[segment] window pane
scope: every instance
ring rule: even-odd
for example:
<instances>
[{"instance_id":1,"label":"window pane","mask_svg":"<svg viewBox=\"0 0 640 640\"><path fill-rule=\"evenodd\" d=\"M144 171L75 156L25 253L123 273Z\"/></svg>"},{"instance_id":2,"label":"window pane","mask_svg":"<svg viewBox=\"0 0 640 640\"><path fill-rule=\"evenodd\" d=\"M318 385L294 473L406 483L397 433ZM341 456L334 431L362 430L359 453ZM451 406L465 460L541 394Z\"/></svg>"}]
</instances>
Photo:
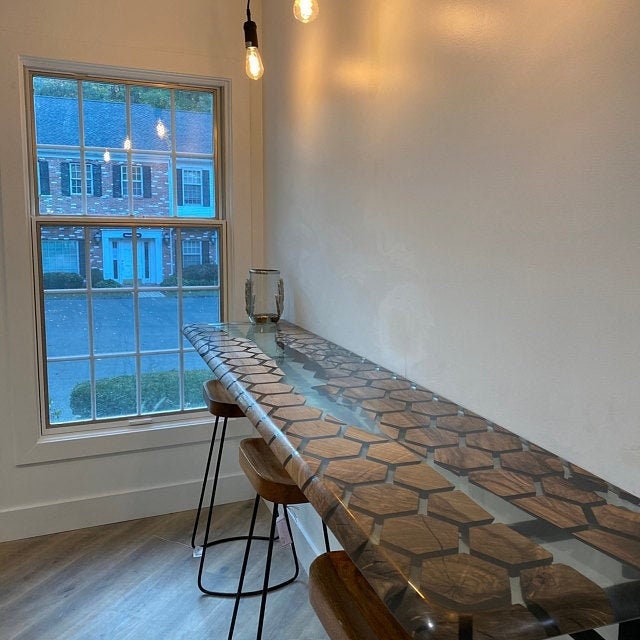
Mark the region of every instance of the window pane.
<instances>
[{"instance_id":1,"label":"window pane","mask_svg":"<svg viewBox=\"0 0 640 640\"><path fill-rule=\"evenodd\" d=\"M211 371L204 363L200 355L194 352L189 352L184 354L184 387L185 409L196 409L205 407L202 391L202 384L213 376Z\"/></svg>"},{"instance_id":2,"label":"window pane","mask_svg":"<svg viewBox=\"0 0 640 640\"><path fill-rule=\"evenodd\" d=\"M197 228L182 229L180 233L182 253L182 280L183 286L219 286L219 237L217 229Z\"/></svg>"},{"instance_id":3,"label":"window pane","mask_svg":"<svg viewBox=\"0 0 640 640\"><path fill-rule=\"evenodd\" d=\"M178 299L176 293L155 291L148 291L139 293L140 341L140 347L141 351L176 349L179 345L180 328L178 318Z\"/></svg>"},{"instance_id":4,"label":"window pane","mask_svg":"<svg viewBox=\"0 0 640 640\"><path fill-rule=\"evenodd\" d=\"M44 302L46 343L47 354L49 358L57 357L87 355L89 351L89 333L87 323L87 293L71 293L57 292L55 293L45 293Z\"/></svg>"},{"instance_id":5,"label":"window pane","mask_svg":"<svg viewBox=\"0 0 640 640\"><path fill-rule=\"evenodd\" d=\"M95 368L96 372L96 417L100 419L137 414L137 397L136 382L135 359L131 358L120 357L122 358L106 358L96 360Z\"/></svg>"},{"instance_id":6,"label":"window pane","mask_svg":"<svg viewBox=\"0 0 640 640\"><path fill-rule=\"evenodd\" d=\"M36 144L43 145L80 146L79 128L78 83L74 80L45 77L33 77Z\"/></svg>"},{"instance_id":7,"label":"window pane","mask_svg":"<svg viewBox=\"0 0 640 640\"><path fill-rule=\"evenodd\" d=\"M82 82L83 100L84 144L89 147L98 147L106 149L115 149L122 148L123 142L127 134L126 115L126 90L125 85L121 84L94 82Z\"/></svg>"},{"instance_id":8,"label":"window pane","mask_svg":"<svg viewBox=\"0 0 640 640\"><path fill-rule=\"evenodd\" d=\"M152 87L131 87L131 133L132 149L139 150L170 151L171 134L169 129L171 122L171 90Z\"/></svg>"},{"instance_id":9,"label":"window pane","mask_svg":"<svg viewBox=\"0 0 640 640\"><path fill-rule=\"evenodd\" d=\"M131 291L106 290L94 294L92 303L93 319L94 350L97 354L104 354L130 352L135 350L135 330L133 297Z\"/></svg>"},{"instance_id":10,"label":"window pane","mask_svg":"<svg viewBox=\"0 0 640 640\"><path fill-rule=\"evenodd\" d=\"M92 397L90 379L90 368L88 360L71 360L73 361L52 362L48 364L48 377L49 419L52 424L60 424L78 421L90 420L93 416L91 407Z\"/></svg>"},{"instance_id":11,"label":"window pane","mask_svg":"<svg viewBox=\"0 0 640 640\"><path fill-rule=\"evenodd\" d=\"M178 164L176 172L177 186L178 216L183 217L216 218L215 205L215 184L212 160L178 159Z\"/></svg>"},{"instance_id":12,"label":"window pane","mask_svg":"<svg viewBox=\"0 0 640 640\"><path fill-rule=\"evenodd\" d=\"M176 151L181 152L208 154L213 154L213 96L209 93L198 91L175 91L176 109Z\"/></svg>"},{"instance_id":13,"label":"window pane","mask_svg":"<svg viewBox=\"0 0 640 640\"><path fill-rule=\"evenodd\" d=\"M178 411L182 409L180 399L180 379L179 374L180 366L178 354L164 355L146 356L141 358L141 413L149 414L172 411Z\"/></svg>"},{"instance_id":14,"label":"window pane","mask_svg":"<svg viewBox=\"0 0 640 640\"><path fill-rule=\"evenodd\" d=\"M67 226L53 226L51 227L42 227L40 235L40 247L41 265L43 276L43 286L45 290L81 289L85 287L85 235L83 227Z\"/></svg>"}]
</instances>

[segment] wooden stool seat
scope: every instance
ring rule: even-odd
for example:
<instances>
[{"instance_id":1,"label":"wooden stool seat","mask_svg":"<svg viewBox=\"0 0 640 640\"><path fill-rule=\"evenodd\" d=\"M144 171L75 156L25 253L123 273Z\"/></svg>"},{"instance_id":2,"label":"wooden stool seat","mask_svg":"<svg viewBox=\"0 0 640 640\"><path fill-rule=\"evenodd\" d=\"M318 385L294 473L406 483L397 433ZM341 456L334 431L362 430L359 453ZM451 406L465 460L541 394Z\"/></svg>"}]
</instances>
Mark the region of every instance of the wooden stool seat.
<instances>
[{"instance_id":1,"label":"wooden stool seat","mask_svg":"<svg viewBox=\"0 0 640 640\"><path fill-rule=\"evenodd\" d=\"M407 633L389 611L349 557L345 551L332 551L318 556L311 565L309 575L309 599L315 611L331 640L408 640L412 637Z\"/></svg>"},{"instance_id":2,"label":"wooden stool seat","mask_svg":"<svg viewBox=\"0 0 640 640\"><path fill-rule=\"evenodd\" d=\"M240 465L255 490L263 499L276 504L289 505L307 503L307 499L285 470L262 438L249 438L241 441L239 449L239 459Z\"/></svg>"},{"instance_id":3,"label":"wooden stool seat","mask_svg":"<svg viewBox=\"0 0 640 640\"><path fill-rule=\"evenodd\" d=\"M239 418L244 416L244 412L240 408L219 380L212 379L207 381L203 385L203 397L208 410L212 415L223 418Z\"/></svg>"}]
</instances>

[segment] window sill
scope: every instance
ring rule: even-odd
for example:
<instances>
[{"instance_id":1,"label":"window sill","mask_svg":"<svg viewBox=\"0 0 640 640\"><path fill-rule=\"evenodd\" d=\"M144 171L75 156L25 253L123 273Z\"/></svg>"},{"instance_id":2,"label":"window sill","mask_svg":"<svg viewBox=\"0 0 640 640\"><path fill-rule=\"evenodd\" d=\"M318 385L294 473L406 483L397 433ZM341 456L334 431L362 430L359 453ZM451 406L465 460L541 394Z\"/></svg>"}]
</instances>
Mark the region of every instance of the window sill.
<instances>
[{"instance_id":1,"label":"window sill","mask_svg":"<svg viewBox=\"0 0 640 640\"><path fill-rule=\"evenodd\" d=\"M17 454L16 466L21 466L81 458L126 453L170 447L184 446L196 443L206 442L210 440L212 429L212 417L205 412L180 422L162 423L141 426L125 427L70 433L41 435L31 447ZM234 426L234 434L244 436L251 433L251 425L245 419L241 430Z\"/></svg>"}]
</instances>

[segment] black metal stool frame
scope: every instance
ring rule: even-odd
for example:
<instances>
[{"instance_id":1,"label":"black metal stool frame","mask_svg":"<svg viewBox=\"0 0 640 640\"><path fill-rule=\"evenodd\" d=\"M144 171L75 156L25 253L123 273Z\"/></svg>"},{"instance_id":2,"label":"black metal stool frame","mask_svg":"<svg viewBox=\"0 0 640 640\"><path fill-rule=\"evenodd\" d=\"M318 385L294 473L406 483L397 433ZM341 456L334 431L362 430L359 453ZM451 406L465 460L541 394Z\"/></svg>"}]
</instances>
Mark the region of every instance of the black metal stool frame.
<instances>
[{"instance_id":1,"label":"black metal stool frame","mask_svg":"<svg viewBox=\"0 0 640 640\"><path fill-rule=\"evenodd\" d=\"M219 591L206 588L203 583L203 575L207 548L217 545L237 541L249 541L249 536L245 535L230 537L209 541L214 503L217 490L219 470L222 458L227 426L228 418L224 416L220 441L213 479L205 532L199 566L197 583L200 591L206 595L221 597L241 597L262 595L264 589L246 591L242 591L243 578L238 591ZM191 541L191 547L195 549L195 540L209 477L212 457L219 424L220 416L216 416L206 464L200 496ZM295 570L294 576L280 583L266 587L267 591L274 591L290 584L297 578L299 571L298 558L293 547ZM252 535L258 508L255 506L249 535ZM256 536L252 539L266 541L271 539L265 536ZM325 538L327 545L329 539Z\"/></svg>"}]
</instances>

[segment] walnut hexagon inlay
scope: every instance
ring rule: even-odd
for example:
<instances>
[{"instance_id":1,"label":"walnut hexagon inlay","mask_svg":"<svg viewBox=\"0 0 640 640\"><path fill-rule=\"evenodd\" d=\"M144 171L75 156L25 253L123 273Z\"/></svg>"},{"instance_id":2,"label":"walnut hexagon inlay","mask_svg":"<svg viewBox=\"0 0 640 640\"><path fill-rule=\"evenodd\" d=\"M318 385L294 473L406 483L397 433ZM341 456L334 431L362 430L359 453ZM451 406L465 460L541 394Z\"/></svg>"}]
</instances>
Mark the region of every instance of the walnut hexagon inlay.
<instances>
[{"instance_id":1,"label":"walnut hexagon inlay","mask_svg":"<svg viewBox=\"0 0 640 640\"><path fill-rule=\"evenodd\" d=\"M492 455L486 452L477 449L465 448L448 447L437 449L434 454L434 462L442 466L459 475L463 475L471 471L487 469L491 469L494 465Z\"/></svg>"},{"instance_id":2,"label":"walnut hexagon inlay","mask_svg":"<svg viewBox=\"0 0 640 640\"><path fill-rule=\"evenodd\" d=\"M465 494L458 490L441 493L437 493L430 496L427 509L428 514L437 517L457 526L466 527L488 524L494 521L493 516Z\"/></svg>"},{"instance_id":3,"label":"walnut hexagon inlay","mask_svg":"<svg viewBox=\"0 0 640 640\"><path fill-rule=\"evenodd\" d=\"M528 451L505 453L500 456L502 468L529 475L537 479L550 475L563 473L563 466L562 461L558 458Z\"/></svg>"},{"instance_id":4,"label":"walnut hexagon inlay","mask_svg":"<svg viewBox=\"0 0 640 640\"><path fill-rule=\"evenodd\" d=\"M304 405L303 406L285 407L278 409L273 413L273 417L288 421L318 420L322 414L322 410Z\"/></svg>"},{"instance_id":5,"label":"walnut hexagon inlay","mask_svg":"<svg viewBox=\"0 0 640 640\"><path fill-rule=\"evenodd\" d=\"M553 560L552 554L539 545L502 523L495 523L487 525L470 528L470 550L471 554L505 567L512 575L516 575L522 569L541 565L550 564Z\"/></svg>"},{"instance_id":6,"label":"walnut hexagon inlay","mask_svg":"<svg viewBox=\"0 0 640 640\"><path fill-rule=\"evenodd\" d=\"M409 516L388 519L384 521L380 538L381 543L396 549L401 552L407 552L412 555L424 557L438 556L457 552L459 544L459 532L457 527L434 518L423 515L416 514Z\"/></svg>"},{"instance_id":7,"label":"walnut hexagon inlay","mask_svg":"<svg viewBox=\"0 0 640 640\"><path fill-rule=\"evenodd\" d=\"M417 512L419 501L418 493L388 483L371 485L359 486L354 489L349 502L349 507L357 509L378 518L393 515L409 515Z\"/></svg>"},{"instance_id":8,"label":"walnut hexagon inlay","mask_svg":"<svg viewBox=\"0 0 640 640\"><path fill-rule=\"evenodd\" d=\"M402 466L397 469L394 476L394 483L409 487L420 493L420 495L427 495L435 492L452 490L454 487L445 477L427 464L426 463Z\"/></svg>"},{"instance_id":9,"label":"walnut hexagon inlay","mask_svg":"<svg viewBox=\"0 0 640 640\"><path fill-rule=\"evenodd\" d=\"M458 406L451 403L434 400L430 402L425 402L413 403L412 406L413 411L433 417L442 416L453 416L458 414Z\"/></svg>"},{"instance_id":10,"label":"walnut hexagon inlay","mask_svg":"<svg viewBox=\"0 0 640 640\"><path fill-rule=\"evenodd\" d=\"M421 458L406 448L394 442L388 442L372 444L368 447L367 458L380 461L389 464L399 465L416 463L421 461Z\"/></svg>"},{"instance_id":11,"label":"walnut hexagon inlay","mask_svg":"<svg viewBox=\"0 0 640 640\"><path fill-rule=\"evenodd\" d=\"M448 415L438 418L436 423L438 427L461 434L467 434L479 432L486 432L488 428L488 422L482 418L465 415Z\"/></svg>"},{"instance_id":12,"label":"walnut hexagon inlay","mask_svg":"<svg viewBox=\"0 0 640 640\"><path fill-rule=\"evenodd\" d=\"M521 475L514 472L496 469L486 471L474 471L469 474L469 478L470 482L487 490L501 497L509 499L514 498L536 496L536 488L533 480L528 476Z\"/></svg>"},{"instance_id":13,"label":"walnut hexagon inlay","mask_svg":"<svg viewBox=\"0 0 640 640\"><path fill-rule=\"evenodd\" d=\"M521 572L521 582L523 599L527 605L533 605L542 609L553 621L561 633L568 633L608 625L613 621L613 615L609 600L603 589L571 567L563 564L554 564L549 566L526 569Z\"/></svg>"},{"instance_id":14,"label":"walnut hexagon inlay","mask_svg":"<svg viewBox=\"0 0 640 640\"><path fill-rule=\"evenodd\" d=\"M509 577L505 569L466 554L457 554L424 560L422 564L421 587L440 604L458 611L471 611L495 609L510 605L511 597Z\"/></svg>"},{"instance_id":15,"label":"walnut hexagon inlay","mask_svg":"<svg viewBox=\"0 0 640 640\"><path fill-rule=\"evenodd\" d=\"M341 428L339 424L329 422L320 420L312 420L308 421L302 421L293 423L287 430L287 436L292 435L310 439L331 436L335 436L339 434Z\"/></svg>"},{"instance_id":16,"label":"walnut hexagon inlay","mask_svg":"<svg viewBox=\"0 0 640 640\"><path fill-rule=\"evenodd\" d=\"M503 452L518 451L522 450L522 443L518 437L506 434L494 432L484 432L480 433L469 433L466 437L466 442L467 446L491 452L499 453Z\"/></svg>"},{"instance_id":17,"label":"walnut hexagon inlay","mask_svg":"<svg viewBox=\"0 0 640 640\"><path fill-rule=\"evenodd\" d=\"M459 446L459 439L457 435L440 429L429 427L422 427L420 428L412 428L406 430L405 440L413 444L418 444L426 446L430 450L434 450L443 447Z\"/></svg>"},{"instance_id":18,"label":"walnut hexagon inlay","mask_svg":"<svg viewBox=\"0 0 640 640\"><path fill-rule=\"evenodd\" d=\"M324 472L326 476L334 478L347 484L352 485L384 481L387 474L387 466L370 460L362 459L349 459L329 462Z\"/></svg>"},{"instance_id":19,"label":"walnut hexagon inlay","mask_svg":"<svg viewBox=\"0 0 640 640\"><path fill-rule=\"evenodd\" d=\"M360 453L362 446L360 443L339 437L329 437L310 440L303 450L305 454L330 460L344 458L357 457Z\"/></svg>"}]
</instances>

